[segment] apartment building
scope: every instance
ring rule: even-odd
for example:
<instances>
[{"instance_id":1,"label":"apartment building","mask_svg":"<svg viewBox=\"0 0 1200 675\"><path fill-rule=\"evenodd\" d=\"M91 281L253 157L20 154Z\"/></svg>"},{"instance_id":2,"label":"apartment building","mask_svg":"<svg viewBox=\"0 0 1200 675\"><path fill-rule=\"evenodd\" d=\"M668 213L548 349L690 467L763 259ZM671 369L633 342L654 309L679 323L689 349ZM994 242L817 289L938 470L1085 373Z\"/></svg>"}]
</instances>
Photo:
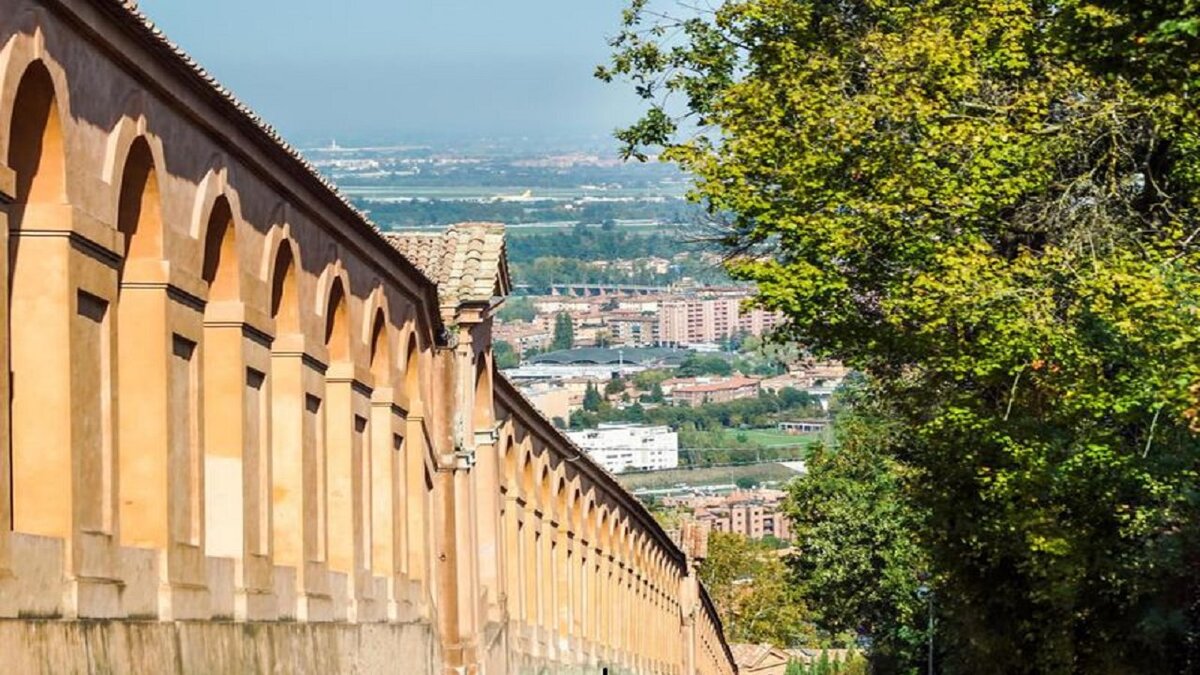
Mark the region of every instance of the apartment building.
<instances>
[{"instance_id":1,"label":"apartment building","mask_svg":"<svg viewBox=\"0 0 1200 675\"><path fill-rule=\"evenodd\" d=\"M594 461L613 473L638 470L658 470L678 467L679 446L677 433L664 426L650 426L631 424L605 423L594 429L566 433L568 437L580 447Z\"/></svg>"},{"instance_id":2,"label":"apartment building","mask_svg":"<svg viewBox=\"0 0 1200 675\"><path fill-rule=\"evenodd\" d=\"M771 331L783 321L779 314L758 309L743 309L742 304L749 296L742 292L738 294L727 294L677 297L666 299L658 303L659 337L663 343L680 345L710 343L717 343L738 333L745 333L758 336Z\"/></svg>"},{"instance_id":3,"label":"apartment building","mask_svg":"<svg viewBox=\"0 0 1200 675\"><path fill-rule=\"evenodd\" d=\"M726 496L699 496L664 499L664 505L680 507L690 511L694 519L708 525L712 530L739 534L751 539L760 539L769 536L790 542L792 536L791 524L781 509L786 493L780 490L759 489L748 491L736 491Z\"/></svg>"}]
</instances>

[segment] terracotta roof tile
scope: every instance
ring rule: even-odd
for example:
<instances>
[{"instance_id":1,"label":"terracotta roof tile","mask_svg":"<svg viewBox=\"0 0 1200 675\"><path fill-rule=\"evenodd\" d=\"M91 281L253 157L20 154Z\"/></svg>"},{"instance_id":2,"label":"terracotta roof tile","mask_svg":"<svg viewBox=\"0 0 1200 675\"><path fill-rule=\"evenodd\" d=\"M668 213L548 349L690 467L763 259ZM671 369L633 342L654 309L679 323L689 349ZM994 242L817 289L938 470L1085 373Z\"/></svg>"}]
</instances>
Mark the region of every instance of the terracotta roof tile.
<instances>
[{"instance_id":1,"label":"terracotta roof tile","mask_svg":"<svg viewBox=\"0 0 1200 675\"><path fill-rule=\"evenodd\" d=\"M462 223L451 226L443 233L406 232L385 235L389 242L438 286L440 300L443 305L457 305L466 302L488 302L494 297L508 294L511 286L508 271L503 225L489 223Z\"/></svg>"}]
</instances>

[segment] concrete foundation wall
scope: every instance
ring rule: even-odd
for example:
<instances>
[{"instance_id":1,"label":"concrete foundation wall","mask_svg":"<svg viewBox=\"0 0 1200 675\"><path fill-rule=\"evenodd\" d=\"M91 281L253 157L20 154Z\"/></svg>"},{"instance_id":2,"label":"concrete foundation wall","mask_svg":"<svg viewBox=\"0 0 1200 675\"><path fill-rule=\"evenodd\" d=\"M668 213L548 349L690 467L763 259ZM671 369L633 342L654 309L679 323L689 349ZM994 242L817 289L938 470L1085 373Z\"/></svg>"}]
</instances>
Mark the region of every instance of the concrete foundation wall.
<instances>
[{"instance_id":1,"label":"concrete foundation wall","mask_svg":"<svg viewBox=\"0 0 1200 675\"><path fill-rule=\"evenodd\" d=\"M5 620L0 621L0 671L25 675L87 675L130 673L164 675L271 673L302 675L379 674L431 675L439 671L434 632L425 624L391 624L361 625L274 623L77 621Z\"/></svg>"}]
</instances>

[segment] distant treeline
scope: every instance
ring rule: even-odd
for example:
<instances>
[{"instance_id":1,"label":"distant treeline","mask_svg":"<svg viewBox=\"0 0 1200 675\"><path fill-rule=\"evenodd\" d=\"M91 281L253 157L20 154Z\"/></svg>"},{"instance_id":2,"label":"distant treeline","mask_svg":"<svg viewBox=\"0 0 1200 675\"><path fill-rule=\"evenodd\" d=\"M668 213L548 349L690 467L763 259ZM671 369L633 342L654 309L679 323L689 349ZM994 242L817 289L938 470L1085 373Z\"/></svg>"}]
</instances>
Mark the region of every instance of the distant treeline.
<instances>
[{"instance_id":1,"label":"distant treeline","mask_svg":"<svg viewBox=\"0 0 1200 675\"><path fill-rule=\"evenodd\" d=\"M700 250L696 245L688 244L680 234L672 228L664 226L662 232L656 231L639 234L616 228L593 228L583 227L565 228L561 231L551 233L517 236L509 236L507 243L507 250L510 262L519 263L531 262L541 257L562 257L582 261L601 261L634 260L652 257L669 258L680 253Z\"/></svg>"},{"instance_id":2,"label":"distant treeline","mask_svg":"<svg viewBox=\"0 0 1200 675\"><path fill-rule=\"evenodd\" d=\"M664 226L662 231L640 234L609 226L597 227L576 226L552 233L509 237L507 247L515 283L531 286L535 292L546 292L551 285L567 283L667 285L687 276L707 283L727 283L728 277L720 267L700 260L701 245L691 242L677 230ZM653 269L644 259L654 257L671 259L681 253L690 254L674 262L664 273ZM598 261L614 261L634 260L632 269L601 268L592 264Z\"/></svg>"},{"instance_id":3,"label":"distant treeline","mask_svg":"<svg viewBox=\"0 0 1200 675\"><path fill-rule=\"evenodd\" d=\"M625 202L585 202L579 203L549 200L523 202L503 201L484 202L456 200L418 200L397 202L357 199L356 206L369 212L373 220L382 227L396 229L442 226L459 222L476 221L498 222L508 224L524 224L542 222L575 222L598 225L619 220L655 220L663 223L680 224L694 222L698 215L698 207L682 199L668 199L664 201L637 200Z\"/></svg>"}]
</instances>

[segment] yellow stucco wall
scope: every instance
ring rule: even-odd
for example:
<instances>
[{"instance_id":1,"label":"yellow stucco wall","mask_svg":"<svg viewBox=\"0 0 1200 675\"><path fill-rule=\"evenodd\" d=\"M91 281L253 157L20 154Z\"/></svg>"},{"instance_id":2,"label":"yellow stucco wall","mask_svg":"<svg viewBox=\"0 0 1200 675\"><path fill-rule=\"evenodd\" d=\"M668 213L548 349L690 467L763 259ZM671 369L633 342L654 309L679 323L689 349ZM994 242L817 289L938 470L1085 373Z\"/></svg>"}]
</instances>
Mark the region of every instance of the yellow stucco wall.
<instances>
[{"instance_id":1,"label":"yellow stucco wall","mask_svg":"<svg viewBox=\"0 0 1200 675\"><path fill-rule=\"evenodd\" d=\"M23 672L81 672L89 659L119 672L376 672L515 673L546 667L562 672L733 673L718 621L695 578L694 564L615 481L585 458L494 371L490 354L492 305L439 303L436 287L266 130L161 41L123 4L110 0L0 0L0 231L10 252L0 260L11 286L0 302L8 327L0 342L12 376L0 379L0 434L8 451L0 454L0 653Z\"/></svg>"}]
</instances>

